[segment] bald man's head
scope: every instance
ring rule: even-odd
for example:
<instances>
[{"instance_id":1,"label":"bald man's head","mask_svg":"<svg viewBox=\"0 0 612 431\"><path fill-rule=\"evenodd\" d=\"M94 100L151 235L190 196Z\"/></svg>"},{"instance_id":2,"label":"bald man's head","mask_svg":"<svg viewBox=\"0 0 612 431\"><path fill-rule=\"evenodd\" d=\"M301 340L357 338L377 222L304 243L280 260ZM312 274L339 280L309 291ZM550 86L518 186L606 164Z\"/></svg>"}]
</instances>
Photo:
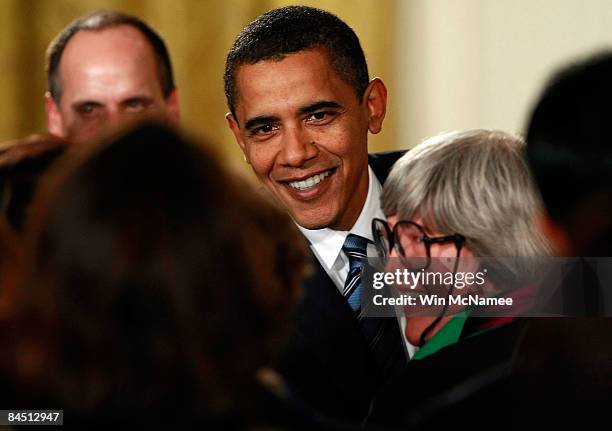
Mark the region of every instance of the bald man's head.
<instances>
[{"instance_id":1,"label":"bald man's head","mask_svg":"<svg viewBox=\"0 0 612 431\"><path fill-rule=\"evenodd\" d=\"M179 111L177 94L172 76L172 71L166 48L161 39L145 24L136 18L113 12L101 12L76 21L67 27L50 46L48 53L47 68L49 88L47 96L48 129L52 133L79 143L94 138L103 131L114 128L119 124L144 117L155 117L173 123L178 122Z\"/></svg>"}]
</instances>

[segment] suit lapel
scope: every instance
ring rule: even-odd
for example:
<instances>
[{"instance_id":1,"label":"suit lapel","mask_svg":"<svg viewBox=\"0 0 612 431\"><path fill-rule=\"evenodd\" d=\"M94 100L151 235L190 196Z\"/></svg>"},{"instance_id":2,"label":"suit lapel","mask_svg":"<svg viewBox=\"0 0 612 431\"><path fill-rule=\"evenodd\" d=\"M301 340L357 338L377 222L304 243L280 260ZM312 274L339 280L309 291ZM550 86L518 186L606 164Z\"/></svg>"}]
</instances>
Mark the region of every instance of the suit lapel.
<instances>
[{"instance_id":1,"label":"suit lapel","mask_svg":"<svg viewBox=\"0 0 612 431\"><path fill-rule=\"evenodd\" d=\"M363 419L369 408L371 398L378 386L379 376L354 313L314 255L313 264L315 272L304 284L304 295L297 314L293 333L286 351L281 361L279 369L286 379L290 382L298 397L304 399L325 414L357 420Z\"/></svg>"},{"instance_id":2,"label":"suit lapel","mask_svg":"<svg viewBox=\"0 0 612 431\"><path fill-rule=\"evenodd\" d=\"M305 292L300 312L301 320L300 325L304 330L304 334L298 334L304 337L307 343L315 343L320 347L314 349L318 353L325 353L325 349L321 349L321 334L326 334L325 341L329 350L335 352L339 355L351 355L350 351L357 348L361 354L368 351L360 328L354 313L338 289L314 255L312 261L316 273L303 284ZM307 340L312 336L314 340ZM343 349L349 349L345 353Z\"/></svg>"}]
</instances>

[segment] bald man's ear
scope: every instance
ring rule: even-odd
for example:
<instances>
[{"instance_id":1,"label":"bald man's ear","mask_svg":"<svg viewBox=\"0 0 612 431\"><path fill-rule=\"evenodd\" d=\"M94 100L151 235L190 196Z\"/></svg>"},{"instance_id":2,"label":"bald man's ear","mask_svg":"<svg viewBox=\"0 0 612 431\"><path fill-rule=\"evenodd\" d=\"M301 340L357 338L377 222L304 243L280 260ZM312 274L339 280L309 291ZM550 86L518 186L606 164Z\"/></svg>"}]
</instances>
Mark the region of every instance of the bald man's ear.
<instances>
[{"instance_id":1,"label":"bald man's ear","mask_svg":"<svg viewBox=\"0 0 612 431\"><path fill-rule=\"evenodd\" d=\"M47 128L49 132L53 135L61 137L65 137L65 131L61 114L57 105L50 92L45 92L45 101L47 116Z\"/></svg>"},{"instance_id":2,"label":"bald man's ear","mask_svg":"<svg viewBox=\"0 0 612 431\"><path fill-rule=\"evenodd\" d=\"M169 117L170 122L175 126L178 126L180 121L180 106L179 99L178 90L176 87L169 95L166 100Z\"/></svg>"}]
</instances>

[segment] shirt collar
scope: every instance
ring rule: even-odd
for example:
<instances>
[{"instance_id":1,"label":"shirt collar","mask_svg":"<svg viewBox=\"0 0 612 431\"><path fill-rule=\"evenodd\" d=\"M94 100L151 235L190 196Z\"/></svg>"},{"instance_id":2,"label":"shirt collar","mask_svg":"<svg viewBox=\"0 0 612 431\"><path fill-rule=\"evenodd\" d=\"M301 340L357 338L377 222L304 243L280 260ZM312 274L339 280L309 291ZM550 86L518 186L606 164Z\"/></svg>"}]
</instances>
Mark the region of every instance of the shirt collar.
<instances>
[{"instance_id":1,"label":"shirt collar","mask_svg":"<svg viewBox=\"0 0 612 431\"><path fill-rule=\"evenodd\" d=\"M382 187L371 168L368 165L368 192L365 203L357 220L353 227L348 231L339 231L328 228L313 230L307 229L298 225L298 227L310 243L321 263L329 270L333 265L340 253L345 240L349 233L361 236L371 241L373 240L371 229L371 222L373 217L384 218L380 205L380 199Z\"/></svg>"},{"instance_id":2,"label":"shirt collar","mask_svg":"<svg viewBox=\"0 0 612 431\"><path fill-rule=\"evenodd\" d=\"M422 359L435 353L443 348L455 343L458 342L461 337L462 331L469 313L467 311L463 310L453 317L443 326L412 356L411 360L417 360Z\"/></svg>"}]
</instances>

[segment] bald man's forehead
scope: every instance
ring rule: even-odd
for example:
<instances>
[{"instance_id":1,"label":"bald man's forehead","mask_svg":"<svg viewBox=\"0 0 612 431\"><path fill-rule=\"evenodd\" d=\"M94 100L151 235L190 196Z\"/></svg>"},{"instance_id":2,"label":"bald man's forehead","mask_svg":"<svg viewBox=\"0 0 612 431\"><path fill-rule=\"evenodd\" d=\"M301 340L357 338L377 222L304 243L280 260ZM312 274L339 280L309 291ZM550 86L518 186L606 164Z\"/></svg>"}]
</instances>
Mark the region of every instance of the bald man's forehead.
<instances>
[{"instance_id":1,"label":"bald man's forehead","mask_svg":"<svg viewBox=\"0 0 612 431\"><path fill-rule=\"evenodd\" d=\"M143 34L137 29L131 26L121 25L95 31L83 30L74 35L67 45L60 61L59 74L62 87L62 95L66 97L70 93L70 98L90 97L86 92L93 91L118 90L113 87L145 87L153 92L162 91L158 70L158 65L153 48Z\"/></svg>"}]
</instances>

